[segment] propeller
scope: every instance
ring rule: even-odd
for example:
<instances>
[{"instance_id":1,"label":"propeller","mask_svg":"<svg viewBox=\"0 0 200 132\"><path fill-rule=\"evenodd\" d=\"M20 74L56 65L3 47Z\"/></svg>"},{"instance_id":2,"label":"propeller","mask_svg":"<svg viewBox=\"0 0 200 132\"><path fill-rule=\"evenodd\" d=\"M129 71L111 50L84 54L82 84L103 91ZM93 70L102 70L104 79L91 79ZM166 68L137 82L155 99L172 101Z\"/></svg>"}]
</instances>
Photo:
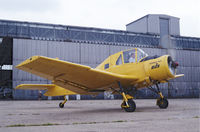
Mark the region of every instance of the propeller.
<instances>
[{"instance_id":1,"label":"propeller","mask_svg":"<svg viewBox=\"0 0 200 132\"><path fill-rule=\"evenodd\" d=\"M161 35L161 43L164 48L166 48L168 56L169 54L170 56L168 58L168 64L170 71L173 75L176 75L176 72L178 71L176 71L178 64L176 61L176 47L175 43L172 42L171 37L170 35ZM168 87L167 85L168 89L168 96L170 96L170 88L174 88L173 87L171 83L171 81L168 81Z\"/></svg>"},{"instance_id":2,"label":"propeller","mask_svg":"<svg viewBox=\"0 0 200 132\"><path fill-rule=\"evenodd\" d=\"M167 46L167 52L170 56L168 59L168 64L171 72L175 75L176 75L177 71L177 66L179 65L177 61L176 63L176 47L174 43L173 45L171 38L170 40L170 35L168 41L169 42ZM168 83L168 97L170 97L170 88L173 88L173 86L169 80Z\"/></svg>"}]
</instances>

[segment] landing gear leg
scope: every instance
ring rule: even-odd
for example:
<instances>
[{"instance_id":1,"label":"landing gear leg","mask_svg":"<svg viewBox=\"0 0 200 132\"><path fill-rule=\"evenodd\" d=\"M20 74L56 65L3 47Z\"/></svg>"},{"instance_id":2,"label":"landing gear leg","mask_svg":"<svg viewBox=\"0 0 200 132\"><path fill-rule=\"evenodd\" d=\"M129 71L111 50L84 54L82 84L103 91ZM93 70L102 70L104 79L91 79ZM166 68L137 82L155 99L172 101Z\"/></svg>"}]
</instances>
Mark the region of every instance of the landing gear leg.
<instances>
[{"instance_id":1,"label":"landing gear leg","mask_svg":"<svg viewBox=\"0 0 200 132\"><path fill-rule=\"evenodd\" d=\"M156 85L157 90L153 89L150 85L150 87L147 87L152 91L156 93L160 96L157 100L156 104L160 107L158 108L165 109L167 108L169 103L168 104L168 100L165 98L164 97L160 91L158 84L159 83L154 84Z\"/></svg>"},{"instance_id":2,"label":"landing gear leg","mask_svg":"<svg viewBox=\"0 0 200 132\"><path fill-rule=\"evenodd\" d=\"M68 101L67 100L66 96L64 96L64 101L59 103L59 107L62 108L64 108L64 104Z\"/></svg>"},{"instance_id":3,"label":"landing gear leg","mask_svg":"<svg viewBox=\"0 0 200 132\"><path fill-rule=\"evenodd\" d=\"M133 97L127 94L125 94L124 90L121 85L119 81L118 84L120 88L120 92L123 98L123 103L122 101L121 108L122 108L127 112L134 112L136 108L136 105L134 101L133 102Z\"/></svg>"}]
</instances>

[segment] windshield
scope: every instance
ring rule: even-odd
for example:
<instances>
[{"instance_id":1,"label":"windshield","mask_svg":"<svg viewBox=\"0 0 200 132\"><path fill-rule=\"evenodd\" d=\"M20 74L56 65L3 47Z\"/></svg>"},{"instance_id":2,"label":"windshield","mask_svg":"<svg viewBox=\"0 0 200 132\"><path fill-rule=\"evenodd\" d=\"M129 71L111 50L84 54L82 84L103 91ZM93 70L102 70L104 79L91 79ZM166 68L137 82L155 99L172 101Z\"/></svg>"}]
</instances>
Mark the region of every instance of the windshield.
<instances>
[{"instance_id":1,"label":"windshield","mask_svg":"<svg viewBox=\"0 0 200 132\"><path fill-rule=\"evenodd\" d=\"M142 50L143 49L137 48L137 60L138 62L143 58L147 56L149 55Z\"/></svg>"},{"instance_id":2,"label":"windshield","mask_svg":"<svg viewBox=\"0 0 200 132\"><path fill-rule=\"evenodd\" d=\"M142 49L138 48L137 49L137 58L136 57L136 49L137 48L126 51L123 52L124 63L135 63L137 59L137 61L138 62L143 58L149 55L145 53Z\"/></svg>"},{"instance_id":3,"label":"windshield","mask_svg":"<svg viewBox=\"0 0 200 132\"><path fill-rule=\"evenodd\" d=\"M123 54L124 59L124 63L134 63L135 61L135 49L131 49L133 50L124 51Z\"/></svg>"}]
</instances>

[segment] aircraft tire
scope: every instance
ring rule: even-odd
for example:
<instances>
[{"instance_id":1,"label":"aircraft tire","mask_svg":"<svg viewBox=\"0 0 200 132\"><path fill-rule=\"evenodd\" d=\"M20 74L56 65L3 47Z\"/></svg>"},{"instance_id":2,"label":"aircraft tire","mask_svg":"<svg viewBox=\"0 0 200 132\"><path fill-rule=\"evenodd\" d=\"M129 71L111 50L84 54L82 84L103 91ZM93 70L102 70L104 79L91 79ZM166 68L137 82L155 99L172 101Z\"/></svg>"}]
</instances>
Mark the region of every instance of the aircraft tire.
<instances>
[{"instance_id":1,"label":"aircraft tire","mask_svg":"<svg viewBox=\"0 0 200 132\"><path fill-rule=\"evenodd\" d=\"M60 101L59 106L60 108L64 108L64 104L61 102Z\"/></svg>"},{"instance_id":2,"label":"aircraft tire","mask_svg":"<svg viewBox=\"0 0 200 132\"><path fill-rule=\"evenodd\" d=\"M165 98L161 99L163 98L161 98L157 100L157 105L158 105L160 109L166 109L168 107L168 103L169 104L167 99Z\"/></svg>"},{"instance_id":3,"label":"aircraft tire","mask_svg":"<svg viewBox=\"0 0 200 132\"><path fill-rule=\"evenodd\" d=\"M135 103L132 99L128 99L128 105L131 107L125 108L123 109L127 112L134 112L136 108L136 104Z\"/></svg>"}]
</instances>

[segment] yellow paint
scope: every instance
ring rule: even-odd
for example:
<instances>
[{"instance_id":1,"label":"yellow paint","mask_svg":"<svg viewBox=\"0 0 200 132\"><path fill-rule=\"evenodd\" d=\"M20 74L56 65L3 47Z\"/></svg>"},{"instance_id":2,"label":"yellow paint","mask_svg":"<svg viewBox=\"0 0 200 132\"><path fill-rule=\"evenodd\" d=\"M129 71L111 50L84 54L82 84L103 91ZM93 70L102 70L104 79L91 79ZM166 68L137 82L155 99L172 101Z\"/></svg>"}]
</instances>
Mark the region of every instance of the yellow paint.
<instances>
[{"instance_id":1,"label":"yellow paint","mask_svg":"<svg viewBox=\"0 0 200 132\"><path fill-rule=\"evenodd\" d=\"M159 97L163 99L164 97L161 92L157 93L161 96Z\"/></svg>"},{"instance_id":2,"label":"yellow paint","mask_svg":"<svg viewBox=\"0 0 200 132\"><path fill-rule=\"evenodd\" d=\"M128 100L124 92L122 93L123 99L126 103Z\"/></svg>"},{"instance_id":3,"label":"yellow paint","mask_svg":"<svg viewBox=\"0 0 200 132\"><path fill-rule=\"evenodd\" d=\"M123 98L123 102L127 103L125 104L127 105L121 105L123 108L128 107L130 107L128 103L128 99L124 92L121 93L123 94L121 94Z\"/></svg>"},{"instance_id":4,"label":"yellow paint","mask_svg":"<svg viewBox=\"0 0 200 132\"><path fill-rule=\"evenodd\" d=\"M129 99L133 99L133 97L127 94L126 93L126 98Z\"/></svg>"}]
</instances>

